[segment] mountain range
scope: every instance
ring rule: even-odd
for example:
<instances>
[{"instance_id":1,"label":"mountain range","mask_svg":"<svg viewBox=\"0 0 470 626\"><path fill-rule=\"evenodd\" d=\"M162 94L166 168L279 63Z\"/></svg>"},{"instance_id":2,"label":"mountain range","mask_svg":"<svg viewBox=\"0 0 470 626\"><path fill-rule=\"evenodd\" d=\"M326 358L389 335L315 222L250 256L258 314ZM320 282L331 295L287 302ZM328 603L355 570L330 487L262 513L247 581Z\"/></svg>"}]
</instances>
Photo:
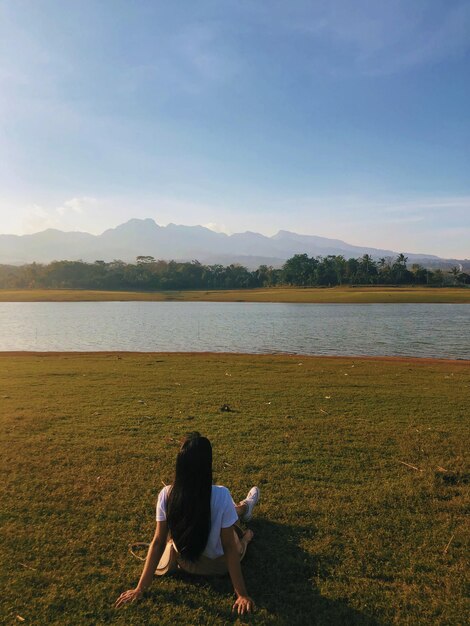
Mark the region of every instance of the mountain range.
<instances>
[{"instance_id":1,"label":"mountain range","mask_svg":"<svg viewBox=\"0 0 470 626\"><path fill-rule=\"evenodd\" d=\"M0 263L15 265L34 262L47 263L56 260L110 261L120 259L126 262L134 262L138 255L147 255L166 260L196 260L209 264L219 263L223 264L240 263L252 269L262 264L281 266L285 260L298 253L306 253L311 256L342 255L346 258L359 257L367 253L375 259L397 256L397 251L348 244L344 241L311 235L304 235L282 230L272 237L249 231L230 235L215 232L203 226L190 226L171 224L161 227L152 219L133 219L98 235L81 232L64 232L53 228L29 235L0 235ZM420 263L430 268L446 268L460 264L464 268L470 268L470 260L444 259L434 255L410 253L403 251L411 263Z\"/></svg>"}]
</instances>

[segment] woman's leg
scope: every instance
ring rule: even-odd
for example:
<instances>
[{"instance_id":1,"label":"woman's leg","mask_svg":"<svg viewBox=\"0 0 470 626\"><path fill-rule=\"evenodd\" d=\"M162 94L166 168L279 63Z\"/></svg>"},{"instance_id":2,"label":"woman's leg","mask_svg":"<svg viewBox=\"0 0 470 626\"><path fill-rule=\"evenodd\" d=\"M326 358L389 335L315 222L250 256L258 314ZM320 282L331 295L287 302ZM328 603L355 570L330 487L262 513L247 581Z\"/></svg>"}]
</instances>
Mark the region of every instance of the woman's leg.
<instances>
[{"instance_id":1,"label":"woman's leg","mask_svg":"<svg viewBox=\"0 0 470 626\"><path fill-rule=\"evenodd\" d=\"M239 503L238 505L235 505L235 508L239 519L246 513L247 509L247 505L243 503Z\"/></svg>"},{"instance_id":2,"label":"woman's leg","mask_svg":"<svg viewBox=\"0 0 470 626\"><path fill-rule=\"evenodd\" d=\"M238 552L240 556L240 561L244 558L248 545L253 538L254 534L252 530L243 531L240 527L235 524L233 528L234 528L235 541L237 546Z\"/></svg>"},{"instance_id":3,"label":"woman's leg","mask_svg":"<svg viewBox=\"0 0 470 626\"><path fill-rule=\"evenodd\" d=\"M250 490L244 500L240 501L238 505L235 505L236 511L238 516L241 521L247 522L251 520L253 515L253 510L256 504L258 503L260 495L260 491L258 487L254 486Z\"/></svg>"},{"instance_id":4,"label":"woman's leg","mask_svg":"<svg viewBox=\"0 0 470 626\"><path fill-rule=\"evenodd\" d=\"M254 535L253 531L248 529L244 533L242 537L241 537L239 541L242 546L242 554L244 554L248 545L251 541L252 540Z\"/></svg>"}]
</instances>

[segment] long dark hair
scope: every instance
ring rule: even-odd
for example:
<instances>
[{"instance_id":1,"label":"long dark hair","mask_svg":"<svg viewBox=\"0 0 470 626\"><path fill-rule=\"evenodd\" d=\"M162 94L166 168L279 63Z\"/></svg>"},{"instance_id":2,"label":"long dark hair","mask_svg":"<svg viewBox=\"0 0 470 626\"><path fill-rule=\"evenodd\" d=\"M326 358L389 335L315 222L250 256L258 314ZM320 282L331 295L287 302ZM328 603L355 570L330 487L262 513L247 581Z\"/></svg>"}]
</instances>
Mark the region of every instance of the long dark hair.
<instances>
[{"instance_id":1,"label":"long dark hair","mask_svg":"<svg viewBox=\"0 0 470 626\"><path fill-rule=\"evenodd\" d=\"M196 561L205 548L210 533L211 523L212 459L212 448L209 440L195 432L187 436L182 445L177 457L175 479L168 498L167 519L170 534L180 555L188 561Z\"/></svg>"}]
</instances>

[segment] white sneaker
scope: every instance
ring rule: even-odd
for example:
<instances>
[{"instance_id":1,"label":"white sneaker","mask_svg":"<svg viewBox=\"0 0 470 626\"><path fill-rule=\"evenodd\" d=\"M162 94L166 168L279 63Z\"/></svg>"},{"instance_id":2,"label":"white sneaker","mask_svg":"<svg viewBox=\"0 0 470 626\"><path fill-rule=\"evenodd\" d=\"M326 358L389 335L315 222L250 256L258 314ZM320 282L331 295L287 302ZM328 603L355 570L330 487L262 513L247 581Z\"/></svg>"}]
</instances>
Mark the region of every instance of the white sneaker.
<instances>
[{"instance_id":1,"label":"white sneaker","mask_svg":"<svg viewBox=\"0 0 470 626\"><path fill-rule=\"evenodd\" d=\"M248 522L252 519L254 506L258 503L260 496L260 491L258 487L254 486L249 491L246 498L239 503L246 506L246 511L241 517L241 521Z\"/></svg>"}]
</instances>

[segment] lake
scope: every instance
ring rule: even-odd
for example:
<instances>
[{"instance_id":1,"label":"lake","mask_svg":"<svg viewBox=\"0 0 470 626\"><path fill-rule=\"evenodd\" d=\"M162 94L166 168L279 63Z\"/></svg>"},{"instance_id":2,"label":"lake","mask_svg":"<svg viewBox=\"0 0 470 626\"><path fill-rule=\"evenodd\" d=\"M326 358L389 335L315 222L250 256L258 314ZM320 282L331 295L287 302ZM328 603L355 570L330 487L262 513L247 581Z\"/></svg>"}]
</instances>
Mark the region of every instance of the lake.
<instances>
[{"instance_id":1,"label":"lake","mask_svg":"<svg viewBox=\"0 0 470 626\"><path fill-rule=\"evenodd\" d=\"M320 355L378 355L470 359L470 306L455 304L368 304L361 305L185 302L113 302L15 303L0 303L0 351L190 351L315 354Z\"/></svg>"}]
</instances>

